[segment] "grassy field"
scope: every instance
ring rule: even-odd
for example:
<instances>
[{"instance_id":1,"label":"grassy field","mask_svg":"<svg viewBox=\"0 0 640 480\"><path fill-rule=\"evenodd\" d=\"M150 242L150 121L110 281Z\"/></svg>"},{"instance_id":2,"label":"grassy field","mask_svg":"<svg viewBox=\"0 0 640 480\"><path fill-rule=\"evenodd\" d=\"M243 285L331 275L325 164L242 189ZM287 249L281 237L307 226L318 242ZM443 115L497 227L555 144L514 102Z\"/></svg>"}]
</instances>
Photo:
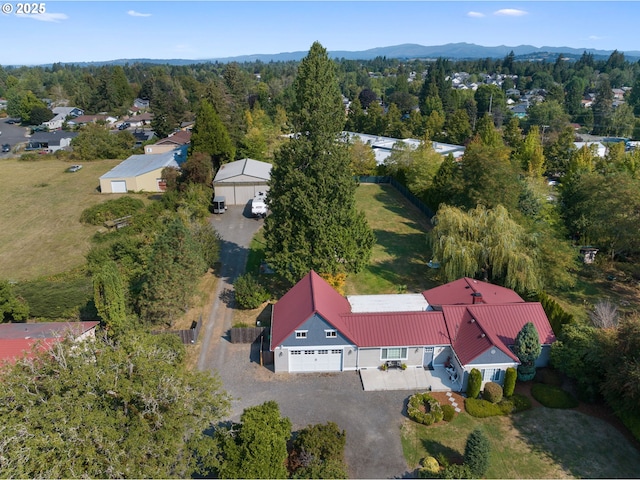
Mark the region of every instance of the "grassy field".
<instances>
[{"instance_id":1,"label":"grassy field","mask_svg":"<svg viewBox=\"0 0 640 480\"><path fill-rule=\"evenodd\" d=\"M361 184L356 191L357 206L365 212L368 221L376 237L376 241L370 263L361 273L349 276L346 287L346 294L374 294L423 291L440 283L435 280L435 271L426 266L430 258L430 251L427 245L427 235L430 225L426 217L390 185Z\"/></svg>"},{"instance_id":2,"label":"grassy field","mask_svg":"<svg viewBox=\"0 0 640 480\"><path fill-rule=\"evenodd\" d=\"M452 461L461 461L468 435L476 427L481 427L491 443L491 455L486 478L637 478L640 467L640 453L611 425L599 419L571 410L557 410L539 407L508 417L496 417L477 419L465 413L456 416L452 422L428 427L406 420L402 428L402 443L405 456L410 468L415 468L420 460L427 455L436 456L441 453Z\"/></svg>"},{"instance_id":3,"label":"grassy field","mask_svg":"<svg viewBox=\"0 0 640 480\"><path fill-rule=\"evenodd\" d=\"M100 161L85 163L80 171L73 173L65 172L71 163L51 158L33 162L22 162L15 159L2 160L0 199L0 278L21 281L64 272L84 264L86 254L90 247L90 239L99 227L83 225L79 223L80 214L85 208L116 197L112 195L102 195L97 190L100 176L108 171L121 161L116 160Z\"/></svg>"}]
</instances>

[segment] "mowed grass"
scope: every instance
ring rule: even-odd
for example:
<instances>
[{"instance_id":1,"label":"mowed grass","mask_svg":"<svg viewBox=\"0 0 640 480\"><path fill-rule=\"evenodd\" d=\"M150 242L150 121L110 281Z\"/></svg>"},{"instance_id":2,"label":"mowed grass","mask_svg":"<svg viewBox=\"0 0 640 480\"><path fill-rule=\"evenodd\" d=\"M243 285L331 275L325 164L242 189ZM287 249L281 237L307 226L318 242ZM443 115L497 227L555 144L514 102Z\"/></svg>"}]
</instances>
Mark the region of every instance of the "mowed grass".
<instances>
[{"instance_id":1,"label":"mowed grass","mask_svg":"<svg viewBox=\"0 0 640 480\"><path fill-rule=\"evenodd\" d=\"M410 203L391 185L383 184L361 184L356 191L357 208L363 210L376 237L376 241L369 264L362 272L348 277L346 288L346 294L371 294L419 292L440 284L436 279L436 271L429 268L427 264L430 259L430 251L427 241L427 233L430 228L429 220L414 206Z\"/></svg>"},{"instance_id":2,"label":"mowed grass","mask_svg":"<svg viewBox=\"0 0 640 480\"><path fill-rule=\"evenodd\" d=\"M108 160L83 163L83 168L75 173L65 172L72 163L50 158L32 162L25 162L12 159L0 161L0 206L0 278L16 281L22 281L60 273L79 267L85 263L85 256L90 247L90 239L100 227L83 225L79 221L81 212L88 207L118 196L98 193L99 177L118 164L120 160Z\"/></svg>"},{"instance_id":3,"label":"mowed grass","mask_svg":"<svg viewBox=\"0 0 640 480\"><path fill-rule=\"evenodd\" d=\"M437 456L442 453L451 460L461 463L467 438L470 432L477 427L481 428L489 439L491 446L489 468L484 478L637 478L640 467L640 452L611 425L599 419L571 410L558 410L539 407L512 416L477 419L465 413L456 416L452 422L426 427L407 420L402 427L402 442L404 454L410 468L416 468L420 459L428 455Z\"/></svg>"}]
</instances>

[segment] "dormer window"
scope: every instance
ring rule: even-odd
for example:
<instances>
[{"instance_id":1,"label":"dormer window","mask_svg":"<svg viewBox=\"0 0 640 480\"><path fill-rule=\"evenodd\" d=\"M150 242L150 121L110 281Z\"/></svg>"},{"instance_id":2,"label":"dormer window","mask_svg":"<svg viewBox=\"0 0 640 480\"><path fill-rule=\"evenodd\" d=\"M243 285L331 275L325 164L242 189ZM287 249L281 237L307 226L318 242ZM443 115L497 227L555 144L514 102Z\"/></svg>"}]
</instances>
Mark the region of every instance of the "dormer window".
<instances>
[{"instance_id":1,"label":"dormer window","mask_svg":"<svg viewBox=\"0 0 640 480\"><path fill-rule=\"evenodd\" d=\"M307 337L307 330L296 330L295 333L296 339L306 339Z\"/></svg>"},{"instance_id":2,"label":"dormer window","mask_svg":"<svg viewBox=\"0 0 640 480\"><path fill-rule=\"evenodd\" d=\"M337 331L335 330L325 330L325 334L326 338L336 338L337 336Z\"/></svg>"}]
</instances>

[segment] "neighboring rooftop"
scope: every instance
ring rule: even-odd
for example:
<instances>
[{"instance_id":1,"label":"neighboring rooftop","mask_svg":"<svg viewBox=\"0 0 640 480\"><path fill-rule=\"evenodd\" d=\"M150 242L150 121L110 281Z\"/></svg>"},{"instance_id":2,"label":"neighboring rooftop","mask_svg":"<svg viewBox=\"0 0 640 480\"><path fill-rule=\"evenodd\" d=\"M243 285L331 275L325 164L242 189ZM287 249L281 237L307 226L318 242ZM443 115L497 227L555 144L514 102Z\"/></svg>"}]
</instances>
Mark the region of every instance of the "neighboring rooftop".
<instances>
[{"instance_id":1,"label":"neighboring rooftop","mask_svg":"<svg viewBox=\"0 0 640 480\"><path fill-rule=\"evenodd\" d=\"M175 157L175 153L172 151L160 154L152 155L139 154L131 156L119 164L111 170L100 177L101 179L114 178L125 178L134 177L158 169L168 167L179 168L179 164Z\"/></svg>"}]
</instances>

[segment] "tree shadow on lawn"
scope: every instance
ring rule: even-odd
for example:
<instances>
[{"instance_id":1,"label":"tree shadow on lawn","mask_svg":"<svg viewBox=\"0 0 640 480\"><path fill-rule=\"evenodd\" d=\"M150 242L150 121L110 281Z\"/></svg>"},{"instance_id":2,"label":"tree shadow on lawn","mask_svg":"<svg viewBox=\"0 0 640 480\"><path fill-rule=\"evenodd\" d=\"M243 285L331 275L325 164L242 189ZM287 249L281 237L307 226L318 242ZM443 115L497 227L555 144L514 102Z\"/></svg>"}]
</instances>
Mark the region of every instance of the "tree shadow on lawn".
<instances>
[{"instance_id":1,"label":"tree shadow on lawn","mask_svg":"<svg viewBox=\"0 0 640 480\"><path fill-rule=\"evenodd\" d=\"M406 292L420 292L440 284L437 280L434 272L423 263L419 261L413 261L399 262L396 258L386 261L377 263L366 266L364 271L389 283L399 288L406 288Z\"/></svg>"},{"instance_id":2,"label":"tree shadow on lawn","mask_svg":"<svg viewBox=\"0 0 640 480\"><path fill-rule=\"evenodd\" d=\"M589 416L575 410L564 410L539 407L512 416L512 424L518 433L518 439L529 446L531 450L551 459L562 469L577 478L637 478L640 471L640 452L611 425L601 419Z\"/></svg>"},{"instance_id":3,"label":"tree shadow on lawn","mask_svg":"<svg viewBox=\"0 0 640 480\"><path fill-rule=\"evenodd\" d=\"M383 205L384 209L404 218L406 220L411 220L412 223L407 222L407 225L420 230L429 229L431 224L429 217L424 214L414 205L410 202L398 191L390 185L381 185L381 191L373 196L374 200Z\"/></svg>"},{"instance_id":4,"label":"tree shadow on lawn","mask_svg":"<svg viewBox=\"0 0 640 480\"><path fill-rule=\"evenodd\" d=\"M408 258L417 259L426 263L429 259L425 258L430 255L430 249L427 238L427 234L421 232L409 233L402 233L391 231L378 229L374 229L374 233L376 240L376 245L382 248L384 252L391 256L402 258Z\"/></svg>"}]
</instances>

